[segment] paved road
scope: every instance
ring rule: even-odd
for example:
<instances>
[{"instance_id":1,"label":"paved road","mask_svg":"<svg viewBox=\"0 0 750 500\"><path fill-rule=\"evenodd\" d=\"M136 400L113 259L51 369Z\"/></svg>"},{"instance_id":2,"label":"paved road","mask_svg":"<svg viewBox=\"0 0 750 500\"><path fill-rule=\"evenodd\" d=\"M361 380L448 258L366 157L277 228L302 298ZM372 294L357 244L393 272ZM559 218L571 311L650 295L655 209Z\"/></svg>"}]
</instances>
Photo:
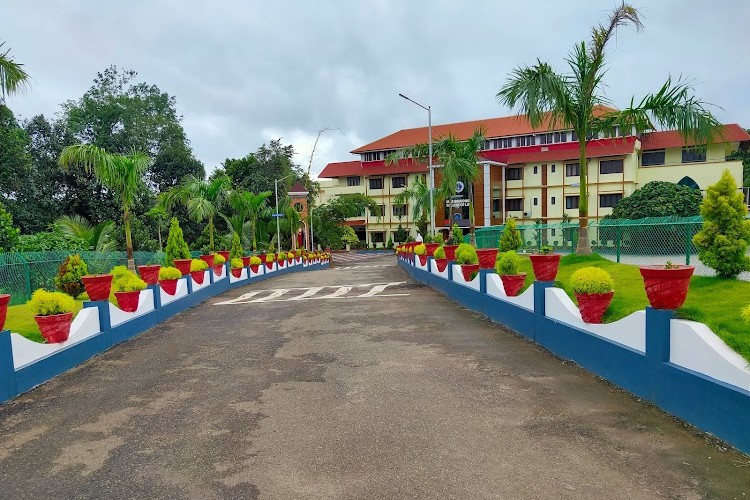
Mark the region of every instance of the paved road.
<instances>
[{"instance_id":1,"label":"paved road","mask_svg":"<svg viewBox=\"0 0 750 500\"><path fill-rule=\"evenodd\" d=\"M184 314L0 408L0 498L252 498L275 499L320 498L342 499L449 498L749 498L750 464L747 457L720 448L715 442L590 375L410 281L389 256L367 262L384 266L288 275L230 292Z\"/></svg>"}]
</instances>

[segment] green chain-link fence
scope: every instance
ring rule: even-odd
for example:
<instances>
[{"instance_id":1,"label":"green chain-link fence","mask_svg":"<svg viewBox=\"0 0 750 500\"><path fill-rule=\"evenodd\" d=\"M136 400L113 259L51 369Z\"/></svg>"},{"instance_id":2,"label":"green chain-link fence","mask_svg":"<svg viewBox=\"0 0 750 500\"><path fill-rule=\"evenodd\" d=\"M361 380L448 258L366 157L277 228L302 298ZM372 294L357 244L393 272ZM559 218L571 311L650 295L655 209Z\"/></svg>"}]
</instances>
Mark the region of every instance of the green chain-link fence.
<instances>
[{"instance_id":1,"label":"green chain-link fence","mask_svg":"<svg viewBox=\"0 0 750 500\"><path fill-rule=\"evenodd\" d=\"M70 254L79 253L87 265L89 274L100 274L108 272L114 265L127 265L127 254L123 252L90 252L49 251L45 252L20 252L0 253L0 293L12 294L11 305L26 303L35 289L42 288L49 290L55 290L54 280L59 267ZM160 264L164 262L164 253L142 252L134 252L135 265ZM193 257L197 257L201 252L192 252Z\"/></svg>"}]
</instances>

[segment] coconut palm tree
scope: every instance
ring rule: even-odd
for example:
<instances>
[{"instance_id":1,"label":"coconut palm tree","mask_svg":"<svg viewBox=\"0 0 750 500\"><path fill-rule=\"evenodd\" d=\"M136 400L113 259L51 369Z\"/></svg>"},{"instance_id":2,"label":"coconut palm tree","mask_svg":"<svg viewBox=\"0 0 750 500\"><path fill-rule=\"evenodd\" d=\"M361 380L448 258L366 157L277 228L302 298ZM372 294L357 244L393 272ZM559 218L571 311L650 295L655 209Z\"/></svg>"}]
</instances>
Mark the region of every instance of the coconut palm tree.
<instances>
[{"instance_id":1,"label":"coconut palm tree","mask_svg":"<svg viewBox=\"0 0 750 500\"><path fill-rule=\"evenodd\" d=\"M53 226L65 236L69 237L82 239L86 241L91 251L102 252L113 251L116 246L116 242L111 236L116 224L112 221L106 221L97 225L94 225L84 217L77 215L71 216L61 216L55 222Z\"/></svg>"},{"instance_id":2,"label":"coconut palm tree","mask_svg":"<svg viewBox=\"0 0 750 500\"><path fill-rule=\"evenodd\" d=\"M296 238L300 223L302 220L300 213L291 205L287 205L284 209L285 221L288 225L288 229L291 237L290 248L292 250L296 249L297 242Z\"/></svg>"},{"instance_id":3,"label":"coconut palm tree","mask_svg":"<svg viewBox=\"0 0 750 500\"><path fill-rule=\"evenodd\" d=\"M189 174L181 184L172 188L161 195L159 205L168 210L177 204L185 206L190 217L197 223L207 219L209 232L209 244L211 251L215 251L214 238L215 229L214 219L228 199L231 189L231 180L223 174L208 180L201 179Z\"/></svg>"},{"instance_id":4,"label":"coconut palm tree","mask_svg":"<svg viewBox=\"0 0 750 500\"><path fill-rule=\"evenodd\" d=\"M426 234L427 221L429 220L430 198L430 190L428 185L422 177L418 176L412 184L404 191L398 194L394 199L394 204L400 204L411 205L412 211L412 219L417 223L421 234ZM438 189L433 189L433 204L439 204L442 199L442 192Z\"/></svg>"},{"instance_id":5,"label":"coconut palm tree","mask_svg":"<svg viewBox=\"0 0 750 500\"><path fill-rule=\"evenodd\" d=\"M6 95L13 95L27 88L30 84L30 77L23 68L23 64L18 63L13 60L10 55L10 49L1 51L6 42L0 43L0 104L4 104Z\"/></svg>"},{"instance_id":6,"label":"coconut palm tree","mask_svg":"<svg viewBox=\"0 0 750 500\"><path fill-rule=\"evenodd\" d=\"M110 190L119 200L122 206L128 264L131 270L135 270L130 224L130 210L138 194L144 186L143 178L151 160L145 153L134 151L126 155L121 155L109 153L102 148L89 144L79 144L65 147L59 159L59 165L64 169L79 165L87 172L92 173L102 185Z\"/></svg>"},{"instance_id":7,"label":"coconut palm tree","mask_svg":"<svg viewBox=\"0 0 750 500\"><path fill-rule=\"evenodd\" d=\"M706 108L706 103L692 96L692 86L681 81L674 84L669 77L659 91L645 97L637 104L633 98L629 107L619 110L603 107L610 103L603 95L603 78L606 71L605 48L619 27L632 26L639 32L643 27L637 9L624 3L612 12L607 23L594 27L590 41L577 44L566 60L570 70L568 74L556 73L549 64L539 61L533 66L520 67L514 71L496 95L498 103L517 109L526 116L533 128L544 124L551 128L572 128L578 136L580 164L579 234L577 253L591 253L588 231L588 205L586 140L602 133L613 136L617 127L626 135L654 129L654 121L662 126L679 130L685 139L700 145L706 144L716 132L720 124Z\"/></svg>"}]
</instances>

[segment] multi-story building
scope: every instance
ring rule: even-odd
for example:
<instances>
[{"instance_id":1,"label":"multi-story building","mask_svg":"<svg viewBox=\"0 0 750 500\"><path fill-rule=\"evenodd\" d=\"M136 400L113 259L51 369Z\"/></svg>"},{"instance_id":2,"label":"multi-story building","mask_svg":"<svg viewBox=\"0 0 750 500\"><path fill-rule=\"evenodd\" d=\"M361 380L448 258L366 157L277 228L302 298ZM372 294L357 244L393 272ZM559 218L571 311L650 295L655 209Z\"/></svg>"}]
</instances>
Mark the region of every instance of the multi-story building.
<instances>
[{"instance_id":1,"label":"multi-story building","mask_svg":"<svg viewBox=\"0 0 750 500\"><path fill-rule=\"evenodd\" d=\"M576 134L570 129L550 127L548 122L537 128L532 127L524 116L505 117L433 126L434 141L450 133L460 139L467 139L478 127L483 127L487 140L478 160L480 174L473 182L475 222L477 227L502 224L509 215L521 223L539 220L550 223L561 221L565 215L577 220L580 201L580 160ZM724 170L728 168L738 185L742 185L743 170L741 160L726 160L729 153L750 146L750 135L737 124L724 125L705 148L695 148L675 131L650 132L638 136L618 130L609 138L591 137L587 143L587 161L589 218L597 219L609 214L618 202L646 183L659 180L686 185L703 191L718 180ZM428 131L424 127L399 131L352 151L360 160L328 164L319 177L331 179L321 182L322 201L349 193L364 193L381 202L384 215L370 214L348 221L363 240L370 242L386 241L400 223L415 235L415 225L408 207L394 205L393 199L417 175L427 176L427 165L405 160L396 165L385 165L385 157L391 152L426 142ZM435 229L443 230L450 226L450 214L461 227L468 227L468 189L464 182L457 197L449 202L453 209L442 203L436 206ZM435 186L441 182L439 165L435 170Z\"/></svg>"}]
</instances>

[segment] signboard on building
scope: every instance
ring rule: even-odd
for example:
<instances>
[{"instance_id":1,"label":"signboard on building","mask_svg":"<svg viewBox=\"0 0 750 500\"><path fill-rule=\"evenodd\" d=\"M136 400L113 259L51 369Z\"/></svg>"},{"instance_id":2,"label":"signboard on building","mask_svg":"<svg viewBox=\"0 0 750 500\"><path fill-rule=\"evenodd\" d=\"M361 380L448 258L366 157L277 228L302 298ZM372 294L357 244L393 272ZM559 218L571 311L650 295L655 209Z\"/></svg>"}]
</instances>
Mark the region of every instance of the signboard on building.
<instances>
[{"instance_id":1,"label":"signboard on building","mask_svg":"<svg viewBox=\"0 0 750 500\"><path fill-rule=\"evenodd\" d=\"M468 184L459 180L456 184L456 194L446 199L445 204L445 226L456 224L463 228L469 226L469 211L470 205Z\"/></svg>"}]
</instances>

